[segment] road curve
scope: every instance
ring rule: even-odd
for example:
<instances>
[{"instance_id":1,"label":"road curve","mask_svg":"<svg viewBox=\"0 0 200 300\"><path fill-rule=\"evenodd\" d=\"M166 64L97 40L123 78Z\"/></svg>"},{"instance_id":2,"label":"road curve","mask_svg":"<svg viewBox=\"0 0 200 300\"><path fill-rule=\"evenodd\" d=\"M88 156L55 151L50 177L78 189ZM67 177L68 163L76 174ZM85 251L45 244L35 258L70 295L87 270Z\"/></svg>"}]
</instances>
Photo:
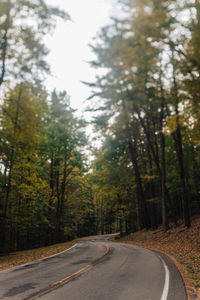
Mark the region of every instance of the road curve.
<instances>
[{"instance_id":1,"label":"road curve","mask_svg":"<svg viewBox=\"0 0 200 300\"><path fill-rule=\"evenodd\" d=\"M178 270L172 262L165 255L142 248L108 241L108 236L98 236L86 238L80 241L72 248L58 255L4 271L0 271L0 299L5 300L33 300L35 299L46 300L115 300L186 300L187 298L183 281Z\"/></svg>"}]
</instances>

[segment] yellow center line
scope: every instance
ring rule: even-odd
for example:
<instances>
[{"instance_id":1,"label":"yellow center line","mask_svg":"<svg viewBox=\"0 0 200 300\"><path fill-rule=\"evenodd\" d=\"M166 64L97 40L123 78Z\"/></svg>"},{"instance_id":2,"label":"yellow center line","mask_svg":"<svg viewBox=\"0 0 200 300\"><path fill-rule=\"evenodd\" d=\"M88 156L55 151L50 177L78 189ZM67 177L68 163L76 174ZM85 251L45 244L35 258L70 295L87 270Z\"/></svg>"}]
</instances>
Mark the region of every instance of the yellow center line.
<instances>
[{"instance_id":1,"label":"yellow center line","mask_svg":"<svg viewBox=\"0 0 200 300\"><path fill-rule=\"evenodd\" d=\"M85 273L94 267L95 264L93 263L87 265L81 269L61 280L51 284L47 287L37 292L31 296L32 295L19 299L20 300L34 300L52 291L56 288L61 286L67 283ZM97 243L104 245L106 248L106 250L102 256L98 259L96 260L98 261L106 255L110 250L110 248L106 243L100 242ZM95 242L96 244L96 241L92 241Z\"/></svg>"}]
</instances>

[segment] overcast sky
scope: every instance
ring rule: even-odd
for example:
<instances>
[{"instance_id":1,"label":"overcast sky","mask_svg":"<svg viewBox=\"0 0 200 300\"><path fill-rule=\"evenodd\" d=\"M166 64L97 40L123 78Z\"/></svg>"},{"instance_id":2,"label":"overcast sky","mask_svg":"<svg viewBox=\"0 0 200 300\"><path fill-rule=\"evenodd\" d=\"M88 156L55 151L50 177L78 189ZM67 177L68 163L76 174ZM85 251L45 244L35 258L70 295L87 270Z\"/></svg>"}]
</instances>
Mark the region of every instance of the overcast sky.
<instances>
[{"instance_id":1,"label":"overcast sky","mask_svg":"<svg viewBox=\"0 0 200 300\"><path fill-rule=\"evenodd\" d=\"M87 61L91 60L95 57L88 46L88 44L92 42L92 38L94 37L101 27L108 24L111 15L113 11L113 0L47 0L47 3L61 8L65 10L70 14L72 21L65 22L59 21L57 24L56 30L53 36L47 38L46 42L50 52L48 59L54 77L47 79L47 88L51 91L54 87L58 90L66 90L71 97L71 104L73 108L77 109L81 112L87 105L83 103L90 94L89 88L83 85L80 81L86 81L90 82L94 80L95 76L95 70L91 69Z\"/></svg>"}]
</instances>

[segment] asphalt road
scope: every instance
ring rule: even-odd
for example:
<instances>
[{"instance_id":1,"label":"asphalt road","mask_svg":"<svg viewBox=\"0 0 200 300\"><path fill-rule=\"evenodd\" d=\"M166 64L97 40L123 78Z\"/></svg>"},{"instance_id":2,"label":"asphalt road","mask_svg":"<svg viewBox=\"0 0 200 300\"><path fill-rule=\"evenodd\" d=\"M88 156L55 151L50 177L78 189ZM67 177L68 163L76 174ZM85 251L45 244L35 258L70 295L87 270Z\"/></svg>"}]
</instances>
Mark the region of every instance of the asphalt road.
<instances>
[{"instance_id":1,"label":"asphalt road","mask_svg":"<svg viewBox=\"0 0 200 300\"><path fill-rule=\"evenodd\" d=\"M20 300L24 299L29 300L37 299L44 300L130 300L186 300L187 298L183 281L176 267L167 257L162 254L134 246L117 243L113 243L107 240L108 236L99 236L86 238L80 241L70 249L58 255L52 257L0 272L0 299L7 300Z\"/></svg>"}]
</instances>

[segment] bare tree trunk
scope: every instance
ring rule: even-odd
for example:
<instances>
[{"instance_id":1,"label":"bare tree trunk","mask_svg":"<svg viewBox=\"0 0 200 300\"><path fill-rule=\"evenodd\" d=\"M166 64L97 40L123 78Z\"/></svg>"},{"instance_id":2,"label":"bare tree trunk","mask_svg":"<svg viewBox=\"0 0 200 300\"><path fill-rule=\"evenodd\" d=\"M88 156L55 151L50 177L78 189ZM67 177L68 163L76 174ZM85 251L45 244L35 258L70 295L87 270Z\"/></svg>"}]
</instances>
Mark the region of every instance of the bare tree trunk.
<instances>
[{"instance_id":1,"label":"bare tree trunk","mask_svg":"<svg viewBox=\"0 0 200 300\"><path fill-rule=\"evenodd\" d=\"M156 204L154 202L150 202L150 213L151 227L154 231L158 226L157 219L156 208ZM148 144L147 145L147 150L148 160L150 172L150 176L153 176L153 168L152 159ZM155 198L156 196L154 183L151 180L150 185L150 195L151 199Z\"/></svg>"}]
</instances>

